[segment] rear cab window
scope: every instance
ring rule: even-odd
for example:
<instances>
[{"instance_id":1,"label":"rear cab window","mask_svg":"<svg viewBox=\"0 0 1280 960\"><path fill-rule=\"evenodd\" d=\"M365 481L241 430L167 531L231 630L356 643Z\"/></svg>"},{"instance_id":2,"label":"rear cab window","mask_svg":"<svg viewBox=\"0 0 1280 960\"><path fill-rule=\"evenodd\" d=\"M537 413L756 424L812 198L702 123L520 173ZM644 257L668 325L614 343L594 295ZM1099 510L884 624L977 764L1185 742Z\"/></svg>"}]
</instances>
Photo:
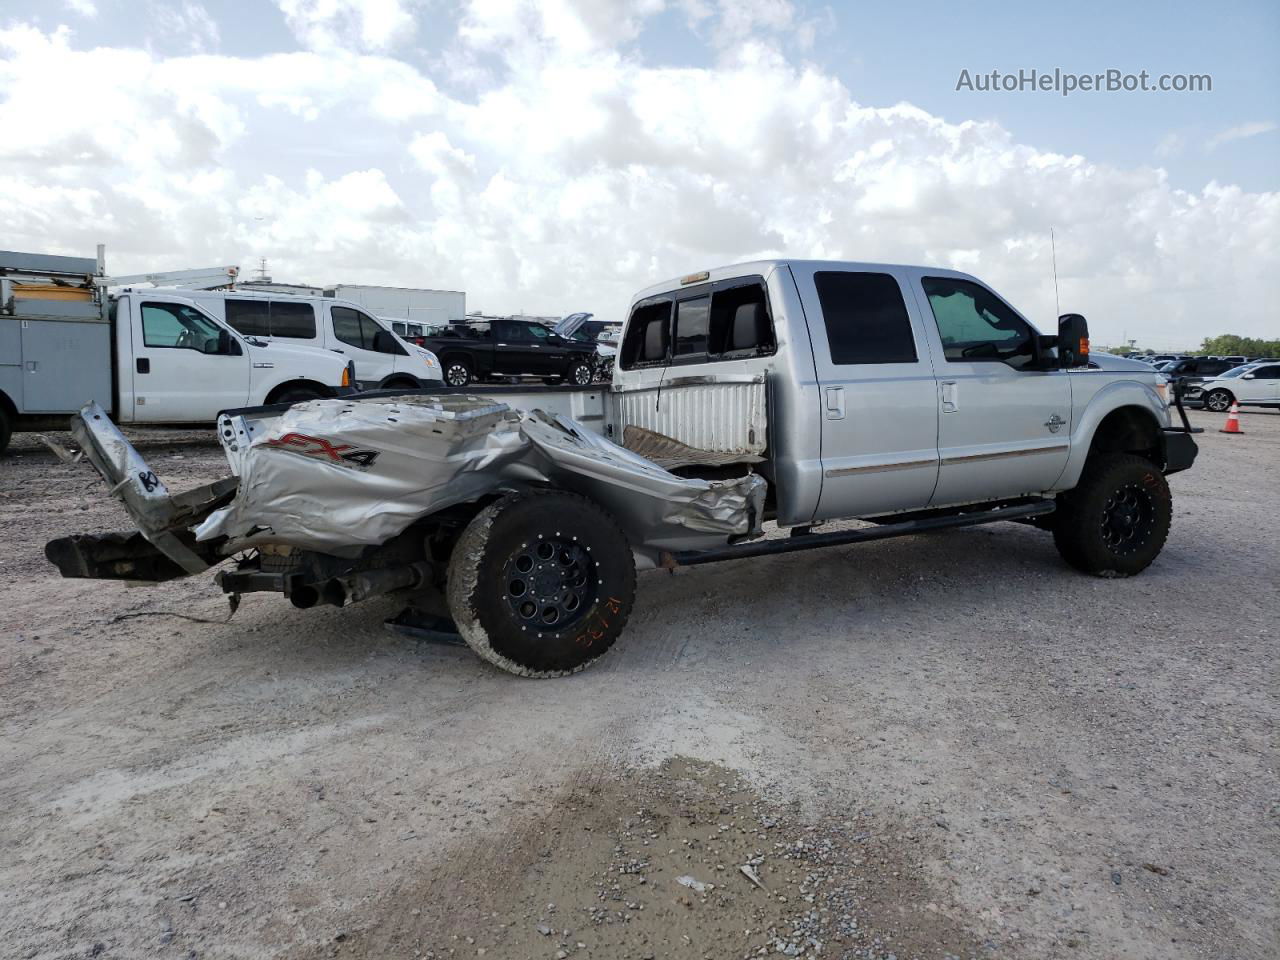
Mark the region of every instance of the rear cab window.
<instances>
[{"instance_id":1,"label":"rear cab window","mask_svg":"<svg viewBox=\"0 0 1280 960\"><path fill-rule=\"evenodd\" d=\"M776 341L763 277L736 278L698 286L647 299L635 304L623 335L620 364L624 370L656 366L674 366L719 362L771 355L776 351Z\"/></svg>"}]
</instances>

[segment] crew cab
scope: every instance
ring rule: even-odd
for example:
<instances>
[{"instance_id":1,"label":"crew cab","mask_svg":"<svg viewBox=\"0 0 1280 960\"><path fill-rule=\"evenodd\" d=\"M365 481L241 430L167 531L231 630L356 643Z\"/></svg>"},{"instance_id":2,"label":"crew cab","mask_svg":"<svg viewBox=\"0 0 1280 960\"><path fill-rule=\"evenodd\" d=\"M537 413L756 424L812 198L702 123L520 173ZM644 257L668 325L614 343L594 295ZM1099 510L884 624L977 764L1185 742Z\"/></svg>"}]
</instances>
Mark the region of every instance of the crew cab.
<instances>
[{"instance_id":1,"label":"crew cab","mask_svg":"<svg viewBox=\"0 0 1280 960\"><path fill-rule=\"evenodd\" d=\"M595 376L596 352L594 344L577 342L562 336L542 324L532 320L500 317L486 318L468 317L463 324L451 324L435 336L426 337L422 343L440 358L445 382L452 387L464 387L473 381L525 375L538 376L549 382L566 382L580 386L590 384Z\"/></svg>"},{"instance_id":2,"label":"crew cab","mask_svg":"<svg viewBox=\"0 0 1280 960\"><path fill-rule=\"evenodd\" d=\"M76 426L86 453L139 524L138 535L60 537L45 550L64 575L164 581L239 558L216 574L226 593L278 590L299 607L353 602L392 591L440 597L463 640L484 659L517 675L547 677L573 673L600 658L620 636L636 599L636 570L686 567L1000 521L1026 522L1050 533L1062 558L1077 571L1125 577L1145 570L1165 545L1173 510L1166 475L1191 467L1198 450L1176 395L1148 364L1089 353L1086 319L1066 313L1048 336L975 276L935 267L772 259L699 272L644 289L631 302L611 385L594 391L381 393L270 410L227 411L218 426L232 475L177 497L133 480L145 466L101 412L86 407Z\"/></svg>"},{"instance_id":3,"label":"crew cab","mask_svg":"<svg viewBox=\"0 0 1280 960\"><path fill-rule=\"evenodd\" d=\"M239 334L186 296L171 291L126 289L112 298L95 283L96 260L82 258L0 252L0 452L5 449L14 430L66 429L67 416L93 400L119 422L134 424L212 424L221 409L334 396L353 387L353 372L347 360L333 353L271 344Z\"/></svg>"}]
</instances>

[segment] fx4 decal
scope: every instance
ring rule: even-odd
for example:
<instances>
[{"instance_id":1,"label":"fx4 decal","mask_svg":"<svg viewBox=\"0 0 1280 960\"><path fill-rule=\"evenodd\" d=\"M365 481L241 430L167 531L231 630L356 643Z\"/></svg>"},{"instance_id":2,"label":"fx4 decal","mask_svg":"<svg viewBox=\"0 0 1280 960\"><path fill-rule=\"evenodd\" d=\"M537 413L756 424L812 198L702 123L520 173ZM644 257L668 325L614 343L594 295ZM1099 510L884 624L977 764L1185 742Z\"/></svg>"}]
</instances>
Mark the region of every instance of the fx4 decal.
<instances>
[{"instance_id":1,"label":"fx4 decal","mask_svg":"<svg viewBox=\"0 0 1280 960\"><path fill-rule=\"evenodd\" d=\"M318 459L326 459L339 465L348 466L364 469L371 467L379 456L379 452L371 450L355 450L348 444L334 444L326 439L290 432L277 439L268 439L267 444Z\"/></svg>"}]
</instances>

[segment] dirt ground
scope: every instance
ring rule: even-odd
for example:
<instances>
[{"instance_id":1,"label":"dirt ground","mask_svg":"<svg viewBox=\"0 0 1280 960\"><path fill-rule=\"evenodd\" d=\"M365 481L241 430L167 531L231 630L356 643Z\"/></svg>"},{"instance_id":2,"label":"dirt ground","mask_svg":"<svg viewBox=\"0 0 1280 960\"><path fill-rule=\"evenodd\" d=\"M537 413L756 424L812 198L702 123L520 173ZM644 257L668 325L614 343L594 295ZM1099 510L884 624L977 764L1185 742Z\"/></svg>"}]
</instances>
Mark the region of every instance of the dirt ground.
<instances>
[{"instance_id":1,"label":"dirt ground","mask_svg":"<svg viewBox=\"0 0 1280 960\"><path fill-rule=\"evenodd\" d=\"M1168 547L1150 570L1134 580L1089 579L1067 569L1044 533L1013 523L641 576L635 616L620 644L600 665L567 680L526 681L500 673L461 648L417 642L383 627L401 604L387 597L344 610L297 611L273 595L249 595L233 619L210 576L151 587L58 579L41 552L52 536L125 528L124 516L87 465L66 465L25 436L0 466L0 957L234 958L740 958L775 955L873 958L1270 958L1280 954L1280 777L1277 773L1280 413L1246 412L1241 437L1220 435L1221 415L1191 414L1204 432L1196 468L1172 478L1176 514ZM198 433L138 434L139 447L174 490L222 475L222 455Z\"/></svg>"}]
</instances>

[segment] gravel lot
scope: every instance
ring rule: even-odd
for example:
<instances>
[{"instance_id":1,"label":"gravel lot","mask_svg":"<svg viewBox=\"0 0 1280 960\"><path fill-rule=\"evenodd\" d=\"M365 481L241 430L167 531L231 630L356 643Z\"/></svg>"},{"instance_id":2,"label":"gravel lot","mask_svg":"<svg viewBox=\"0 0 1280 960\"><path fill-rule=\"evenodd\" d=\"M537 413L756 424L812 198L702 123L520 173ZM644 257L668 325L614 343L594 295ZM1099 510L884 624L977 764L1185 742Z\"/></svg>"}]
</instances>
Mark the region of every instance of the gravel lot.
<instances>
[{"instance_id":1,"label":"gravel lot","mask_svg":"<svg viewBox=\"0 0 1280 960\"><path fill-rule=\"evenodd\" d=\"M495 671L461 648L418 643L382 626L401 604L387 597L346 610L297 611L275 596L249 595L232 621L210 577L145 588L56 578L41 552L50 537L126 526L90 467L63 464L26 436L0 464L0 791L0 957L252 957L731 958L778 954L865 957L1271 958L1280 955L1280 779L1277 770L1280 413L1242 413L1243 437L1220 435L1221 415L1191 414L1204 433L1198 465L1172 479L1176 513L1169 545L1151 569L1135 580L1090 579L1067 569L1044 533L1007 524L642 576L635 617L618 648L598 666L568 680L523 681ZM139 434L139 446L173 489L215 479L225 466L203 433Z\"/></svg>"}]
</instances>

